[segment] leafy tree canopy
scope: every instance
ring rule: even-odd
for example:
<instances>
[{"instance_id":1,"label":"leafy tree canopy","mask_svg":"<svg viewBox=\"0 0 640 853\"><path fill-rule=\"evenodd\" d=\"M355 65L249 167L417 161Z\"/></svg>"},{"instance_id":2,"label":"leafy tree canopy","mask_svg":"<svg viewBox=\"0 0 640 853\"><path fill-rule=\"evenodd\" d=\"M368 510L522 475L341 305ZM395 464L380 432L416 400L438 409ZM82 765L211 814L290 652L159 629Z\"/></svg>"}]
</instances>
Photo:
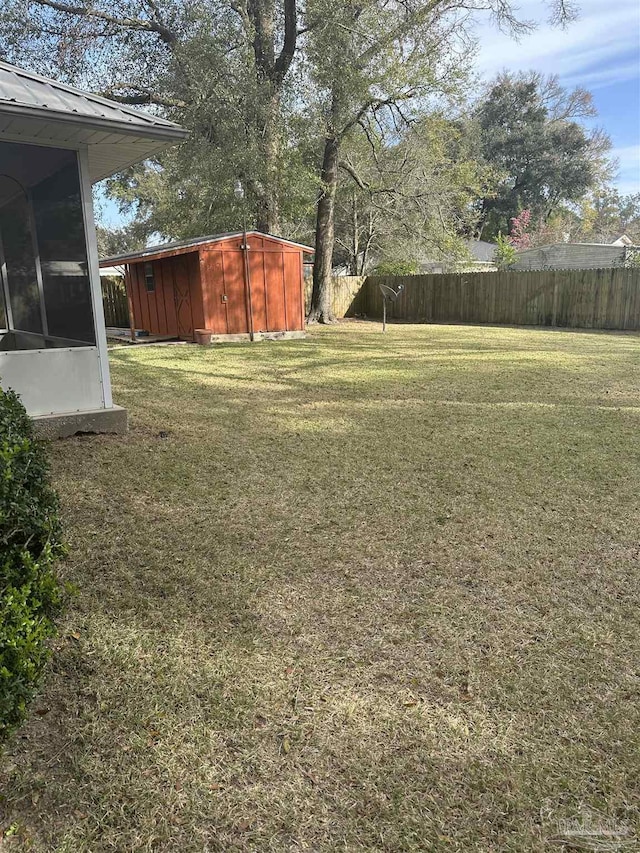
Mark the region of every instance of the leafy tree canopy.
<instances>
[{"instance_id":1,"label":"leafy tree canopy","mask_svg":"<svg viewBox=\"0 0 640 853\"><path fill-rule=\"evenodd\" d=\"M590 190L599 185L607 173L606 153L610 145L608 138L600 132L588 133L579 120L595 115L591 94L581 89L570 91L562 88L555 77L544 77L535 73L515 75L504 73L490 87L486 100L477 108L476 123L479 133L479 154L502 175L492 197L483 197L480 202L481 213L480 224L483 239L492 239L500 231L507 234L512 219L524 209L530 210L533 221L547 221L560 204L579 201Z\"/></svg>"},{"instance_id":2,"label":"leafy tree canopy","mask_svg":"<svg viewBox=\"0 0 640 853\"><path fill-rule=\"evenodd\" d=\"M233 181L239 177L246 183L250 222L265 230L280 230L281 218L296 218L298 164L284 147L292 135L290 120L297 92L290 71L299 48L302 29L296 0L92 0L91 4L72 0L5 0L0 9L0 54L8 60L95 91L126 104L146 106L182 123L191 131L189 140L178 150L161 157L156 166L139 167L109 186L126 206L139 191L140 218L154 217L148 228L165 236L183 236L214 229L224 210L226 228L240 217L232 202Z\"/></svg>"}]
</instances>

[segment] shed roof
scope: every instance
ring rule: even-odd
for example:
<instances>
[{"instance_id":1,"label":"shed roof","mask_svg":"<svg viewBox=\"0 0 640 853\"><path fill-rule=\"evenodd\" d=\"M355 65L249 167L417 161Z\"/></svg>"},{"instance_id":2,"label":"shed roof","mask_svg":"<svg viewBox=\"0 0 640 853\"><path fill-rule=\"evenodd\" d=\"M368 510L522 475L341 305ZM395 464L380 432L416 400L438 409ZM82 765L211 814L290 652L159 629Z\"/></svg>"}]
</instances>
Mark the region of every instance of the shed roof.
<instances>
[{"instance_id":1,"label":"shed roof","mask_svg":"<svg viewBox=\"0 0 640 853\"><path fill-rule=\"evenodd\" d=\"M28 143L72 147L88 146L91 177L95 182L136 162L154 155L172 142L178 142L186 136L186 131L174 123L153 115L129 108L97 95L91 94L0 61L0 138Z\"/></svg>"},{"instance_id":2,"label":"shed roof","mask_svg":"<svg viewBox=\"0 0 640 853\"><path fill-rule=\"evenodd\" d=\"M107 267L125 263L145 261L184 253L192 251L203 245L243 236L243 232L227 232L219 234L151 246L137 252L123 254L106 258L100 261L101 267ZM266 237L301 249L306 253L313 253L314 249L304 244L255 230L246 231L248 236Z\"/></svg>"}]
</instances>

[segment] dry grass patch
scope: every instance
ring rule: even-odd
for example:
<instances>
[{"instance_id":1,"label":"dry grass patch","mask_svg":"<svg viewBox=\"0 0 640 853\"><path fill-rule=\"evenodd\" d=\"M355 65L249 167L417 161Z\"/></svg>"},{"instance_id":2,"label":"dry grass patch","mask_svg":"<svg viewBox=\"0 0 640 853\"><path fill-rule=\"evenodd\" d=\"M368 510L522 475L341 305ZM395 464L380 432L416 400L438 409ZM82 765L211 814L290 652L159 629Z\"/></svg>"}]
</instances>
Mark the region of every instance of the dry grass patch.
<instances>
[{"instance_id":1,"label":"dry grass patch","mask_svg":"<svg viewBox=\"0 0 640 853\"><path fill-rule=\"evenodd\" d=\"M51 447L74 555L65 572L80 588L36 712L3 760L0 823L8 848L65 853L113 851L543 851L558 820L586 805L639 832L639 505L640 343L636 336L496 328L392 326L384 338L377 325L351 323L312 332L305 341L219 348L169 347L112 350L116 398L131 412L132 429L127 437L81 437Z\"/></svg>"}]
</instances>

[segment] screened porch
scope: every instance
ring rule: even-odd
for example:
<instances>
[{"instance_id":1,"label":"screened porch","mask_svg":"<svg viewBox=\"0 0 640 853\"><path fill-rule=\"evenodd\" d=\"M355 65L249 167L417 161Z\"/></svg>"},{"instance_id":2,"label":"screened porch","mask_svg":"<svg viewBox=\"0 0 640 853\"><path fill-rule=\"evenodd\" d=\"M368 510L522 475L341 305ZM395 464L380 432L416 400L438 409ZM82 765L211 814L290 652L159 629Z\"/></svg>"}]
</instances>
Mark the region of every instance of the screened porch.
<instances>
[{"instance_id":1,"label":"screened porch","mask_svg":"<svg viewBox=\"0 0 640 853\"><path fill-rule=\"evenodd\" d=\"M15 389L42 435L70 435L77 431L120 431L126 427L126 413L112 401L91 192L91 184L181 141L187 132L170 121L140 112L0 61L0 386Z\"/></svg>"},{"instance_id":2,"label":"screened porch","mask_svg":"<svg viewBox=\"0 0 640 853\"><path fill-rule=\"evenodd\" d=\"M14 351L95 346L96 341L77 155L75 151L14 143L0 142L0 266L2 281L0 297L0 351Z\"/></svg>"}]
</instances>

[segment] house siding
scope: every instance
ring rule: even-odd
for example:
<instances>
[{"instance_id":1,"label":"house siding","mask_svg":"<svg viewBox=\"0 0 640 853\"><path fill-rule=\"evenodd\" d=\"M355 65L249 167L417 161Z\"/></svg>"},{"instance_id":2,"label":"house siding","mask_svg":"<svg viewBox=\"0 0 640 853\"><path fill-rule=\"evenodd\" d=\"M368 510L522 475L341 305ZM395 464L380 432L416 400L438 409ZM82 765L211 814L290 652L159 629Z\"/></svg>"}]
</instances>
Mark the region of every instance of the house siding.
<instances>
[{"instance_id":1,"label":"house siding","mask_svg":"<svg viewBox=\"0 0 640 853\"><path fill-rule=\"evenodd\" d=\"M521 251L518 256L518 260L512 269L517 270L576 269L597 269L623 266L625 261L626 253L625 247L605 245L583 244L557 244Z\"/></svg>"}]
</instances>

